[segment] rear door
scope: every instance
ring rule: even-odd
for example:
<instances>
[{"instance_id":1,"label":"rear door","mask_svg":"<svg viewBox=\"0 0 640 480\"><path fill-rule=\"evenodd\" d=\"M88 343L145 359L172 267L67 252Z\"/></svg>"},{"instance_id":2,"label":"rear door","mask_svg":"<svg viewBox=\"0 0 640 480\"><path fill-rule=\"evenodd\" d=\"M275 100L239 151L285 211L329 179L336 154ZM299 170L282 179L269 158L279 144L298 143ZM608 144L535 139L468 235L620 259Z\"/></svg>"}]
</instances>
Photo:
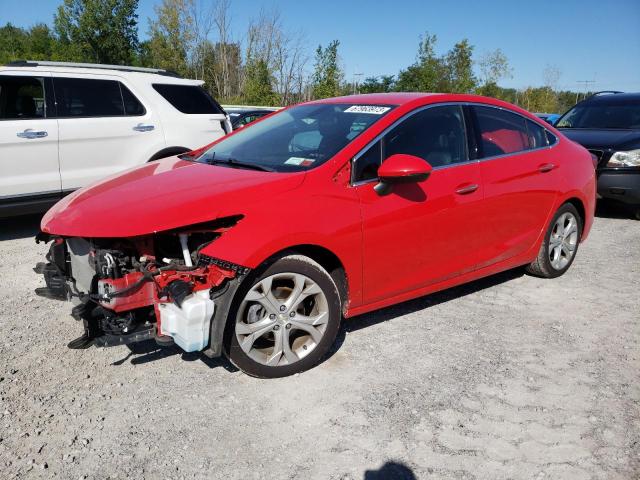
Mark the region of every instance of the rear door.
<instances>
[{"instance_id":1,"label":"rear door","mask_svg":"<svg viewBox=\"0 0 640 480\"><path fill-rule=\"evenodd\" d=\"M482 234L482 188L477 161L469 159L465 130L465 122L462 107L458 105L440 105L422 109L401 121L354 159L352 181L360 199L363 219L363 259L364 303L373 303L449 279L473 270L476 264L476 246ZM398 153L411 154L427 160L434 169L425 182L395 185L389 195L381 196L374 191L380 160Z\"/></svg>"},{"instance_id":2,"label":"rear door","mask_svg":"<svg viewBox=\"0 0 640 480\"><path fill-rule=\"evenodd\" d=\"M52 113L54 106L51 91L51 80L49 74L29 74L0 72L0 202L4 203L19 200L55 199L59 198L61 187L58 159L58 124Z\"/></svg>"},{"instance_id":3,"label":"rear door","mask_svg":"<svg viewBox=\"0 0 640 480\"><path fill-rule=\"evenodd\" d=\"M485 203L483 216L490 227L478 248L479 268L517 256L533 246L546 224L546 220L555 201L559 179L559 162L554 161L552 149L549 145L545 131L539 124L508 110L490 106L472 106L480 157L480 173L484 187Z\"/></svg>"},{"instance_id":4,"label":"rear door","mask_svg":"<svg viewBox=\"0 0 640 480\"><path fill-rule=\"evenodd\" d=\"M156 113L151 110L121 81L114 77L95 75L88 77L54 77L54 83L59 121L60 143L60 167L63 190L73 190L128 168L145 163L156 152L165 146L163 131Z\"/></svg>"}]
</instances>

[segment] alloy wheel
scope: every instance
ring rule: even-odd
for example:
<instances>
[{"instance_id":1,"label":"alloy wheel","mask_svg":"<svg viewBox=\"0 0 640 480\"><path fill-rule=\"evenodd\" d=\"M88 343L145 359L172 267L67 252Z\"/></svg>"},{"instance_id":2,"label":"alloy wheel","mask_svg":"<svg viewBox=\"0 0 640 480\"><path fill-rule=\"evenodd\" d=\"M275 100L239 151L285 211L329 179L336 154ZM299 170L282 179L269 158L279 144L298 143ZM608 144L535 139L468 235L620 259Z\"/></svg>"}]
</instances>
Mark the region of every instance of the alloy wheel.
<instances>
[{"instance_id":1,"label":"alloy wheel","mask_svg":"<svg viewBox=\"0 0 640 480\"><path fill-rule=\"evenodd\" d=\"M299 273L286 272L272 275L260 280L251 287L244 297L238 310L235 326L235 333L238 343L247 356L261 364L273 367L292 364L302 359L317 347L324 335L329 318L329 309L327 297L318 284L307 276Z\"/></svg>"},{"instance_id":2,"label":"alloy wheel","mask_svg":"<svg viewBox=\"0 0 640 480\"><path fill-rule=\"evenodd\" d=\"M548 254L551 266L556 270L561 270L569 264L575 254L579 235L578 232L578 222L575 216L570 212L566 212L559 216L554 225L549 238Z\"/></svg>"}]
</instances>

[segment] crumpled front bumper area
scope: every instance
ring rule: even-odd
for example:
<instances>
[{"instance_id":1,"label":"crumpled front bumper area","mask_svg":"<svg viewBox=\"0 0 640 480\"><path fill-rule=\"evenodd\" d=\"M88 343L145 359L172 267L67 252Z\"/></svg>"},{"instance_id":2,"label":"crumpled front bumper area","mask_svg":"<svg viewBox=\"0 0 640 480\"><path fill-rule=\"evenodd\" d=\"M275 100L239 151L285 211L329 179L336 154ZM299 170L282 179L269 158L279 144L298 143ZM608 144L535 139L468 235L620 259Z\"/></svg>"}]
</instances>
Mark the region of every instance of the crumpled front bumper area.
<instances>
[{"instance_id":1,"label":"crumpled front bumper area","mask_svg":"<svg viewBox=\"0 0 640 480\"><path fill-rule=\"evenodd\" d=\"M79 238L63 238L40 234L35 240L52 242L45 262L38 263L33 271L43 275L47 287L36 288L37 295L52 299L73 301L72 316L83 323L84 335L69 343L69 348L86 348L91 345L102 346L113 346L153 339L161 346L177 345L187 352L200 351L209 347L206 353L217 357L221 352L222 336L230 302L225 296L232 296L243 277L248 273L249 269L197 253L191 262L187 241L182 244L186 251L183 263L165 258L160 263L152 256L148 239L137 242L135 255L97 245L90 240Z\"/></svg>"}]
</instances>

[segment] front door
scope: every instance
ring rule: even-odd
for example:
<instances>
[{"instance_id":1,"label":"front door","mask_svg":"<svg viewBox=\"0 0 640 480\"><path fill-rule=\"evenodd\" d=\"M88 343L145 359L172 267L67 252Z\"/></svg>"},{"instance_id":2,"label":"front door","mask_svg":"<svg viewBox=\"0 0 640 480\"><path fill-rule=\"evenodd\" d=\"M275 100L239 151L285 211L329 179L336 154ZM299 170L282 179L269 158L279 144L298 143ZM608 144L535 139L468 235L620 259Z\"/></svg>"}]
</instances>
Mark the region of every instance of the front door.
<instances>
[{"instance_id":1,"label":"front door","mask_svg":"<svg viewBox=\"0 0 640 480\"><path fill-rule=\"evenodd\" d=\"M452 278L474 269L476 264L475 247L481 231L481 213L483 192L477 162L469 160L465 123L462 107L457 105L427 107L417 111L397 124L354 160L352 181L360 199L363 225L363 256L364 304L370 304ZM393 186L393 192L383 197L374 191L379 160L398 153L415 155L430 163L434 171L425 182Z\"/></svg>"},{"instance_id":2,"label":"front door","mask_svg":"<svg viewBox=\"0 0 640 480\"><path fill-rule=\"evenodd\" d=\"M59 197L61 188L58 159L58 126L56 118L52 118L53 102L50 98L50 76L15 75L3 73L0 77L0 202L23 201L47 198L53 200Z\"/></svg>"}]
</instances>

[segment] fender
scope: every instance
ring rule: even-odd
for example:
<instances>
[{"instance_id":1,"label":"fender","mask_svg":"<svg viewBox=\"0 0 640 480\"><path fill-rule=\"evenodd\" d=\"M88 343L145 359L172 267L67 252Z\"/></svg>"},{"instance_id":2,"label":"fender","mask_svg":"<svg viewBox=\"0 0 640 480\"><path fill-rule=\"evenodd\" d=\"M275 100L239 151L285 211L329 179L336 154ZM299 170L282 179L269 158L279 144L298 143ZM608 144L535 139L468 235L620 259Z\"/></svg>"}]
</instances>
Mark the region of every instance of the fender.
<instances>
[{"instance_id":1,"label":"fender","mask_svg":"<svg viewBox=\"0 0 640 480\"><path fill-rule=\"evenodd\" d=\"M203 254L254 269L278 252L302 245L319 246L333 253L343 265L349 286L348 297L351 305L360 304L362 296L362 232L360 206L357 196L352 189L337 185L327 190L325 183L323 193L305 181L298 189L306 189L305 195L299 195L300 201L286 204L281 212L274 212L270 203L254 204L247 210L239 208L237 213L245 216L237 225L223 233L221 237L202 249ZM287 222L287 229L278 227L280 222ZM297 232L292 235L284 232ZM308 190L316 190L313 194Z\"/></svg>"}]
</instances>

